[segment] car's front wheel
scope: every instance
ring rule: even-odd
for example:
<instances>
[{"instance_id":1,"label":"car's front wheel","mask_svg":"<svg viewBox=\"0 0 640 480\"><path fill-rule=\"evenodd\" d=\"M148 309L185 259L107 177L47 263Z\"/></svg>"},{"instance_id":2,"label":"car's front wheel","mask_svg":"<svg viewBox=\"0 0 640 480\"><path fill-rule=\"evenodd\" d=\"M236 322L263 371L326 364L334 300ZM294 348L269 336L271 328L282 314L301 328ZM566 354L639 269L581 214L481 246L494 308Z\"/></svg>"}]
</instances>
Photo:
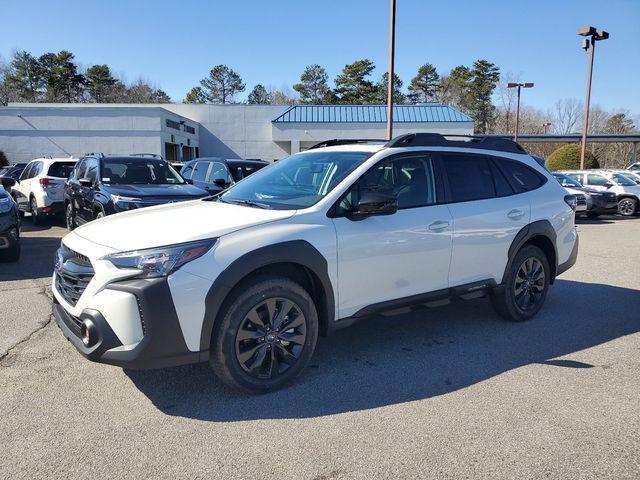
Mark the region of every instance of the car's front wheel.
<instances>
[{"instance_id":1,"label":"car's front wheel","mask_svg":"<svg viewBox=\"0 0 640 480\"><path fill-rule=\"evenodd\" d=\"M76 226L75 212L71 203L68 203L65 209L65 215L66 225L68 230L71 231L75 229L77 225Z\"/></svg>"},{"instance_id":2,"label":"car's front wheel","mask_svg":"<svg viewBox=\"0 0 640 480\"><path fill-rule=\"evenodd\" d=\"M618 214L625 216L630 216L635 214L638 206L638 202L635 198L626 197L619 200L618 205Z\"/></svg>"},{"instance_id":3,"label":"car's front wheel","mask_svg":"<svg viewBox=\"0 0 640 480\"><path fill-rule=\"evenodd\" d=\"M499 287L492 293L491 298L492 303L497 312L505 319L513 321L524 321L533 317L542 307L546 298L550 279L550 269L548 259L542 250L533 245L525 245L515 256L503 281L503 285Z\"/></svg>"},{"instance_id":4,"label":"car's front wheel","mask_svg":"<svg viewBox=\"0 0 640 480\"><path fill-rule=\"evenodd\" d=\"M307 365L315 349L318 333L318 315L313 300L303 287L287 278L272 276L259 276L242 286L227 304L214 330L211 347L210 363L217 376L231 386L255 393L267 392L281 387L294 379Z\"/></svg>"}]
</instances>

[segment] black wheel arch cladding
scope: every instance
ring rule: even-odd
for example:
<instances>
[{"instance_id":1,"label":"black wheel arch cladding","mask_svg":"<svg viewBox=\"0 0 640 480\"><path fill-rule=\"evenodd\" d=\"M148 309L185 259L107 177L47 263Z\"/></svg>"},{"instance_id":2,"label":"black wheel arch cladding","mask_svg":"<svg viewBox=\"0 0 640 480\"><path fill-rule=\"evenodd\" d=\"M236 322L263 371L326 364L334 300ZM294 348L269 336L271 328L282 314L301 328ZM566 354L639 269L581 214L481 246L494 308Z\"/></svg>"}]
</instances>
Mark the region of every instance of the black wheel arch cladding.
<instances>
[{"instance_id":1,"label":"black wheel arch cladding","mask_svg":"<svg viewBox=\"0 0 640 480\"><path fill-rule=\"evenodd\" d=\"M315 247L305 240L292 240L262 247L247 253L233 261L216 279L210 288L205 299L205 314L201 334L200 347L203 352L209 350L215 322L226 300L235 286L248 276L257 271L270 265L283 264L293 264L301 266L312 272L319 281L318 287L322 290L325 305L316 305L319 316L324 315L324 319L320 319L321 326L324 321L328 326L332 324L335 316L335 302L332 285L329 276L327 260Z\"/></svg>"},{"instance_id":2,"label":"black wheel arch cladding","mask_svg":"<svg viewBox=\"0 0 640 480\"><path fill-rule=\"evenodd\" d=\"M557 236L554 228L548 220L540 220L531 223L522 228L515 237L510 246L508 253L508 260L502 278L503 282L512 265L513 260L520 249L527 243L531 243L539 247L543 252L549 256L546 250L549 242L553 249L553 258L547 258L551 271L550 280L550 284L554 283L558 265ZM538 237L547 244L545 245L539 245L536 241Z\"/></svg>"}]
</instances>

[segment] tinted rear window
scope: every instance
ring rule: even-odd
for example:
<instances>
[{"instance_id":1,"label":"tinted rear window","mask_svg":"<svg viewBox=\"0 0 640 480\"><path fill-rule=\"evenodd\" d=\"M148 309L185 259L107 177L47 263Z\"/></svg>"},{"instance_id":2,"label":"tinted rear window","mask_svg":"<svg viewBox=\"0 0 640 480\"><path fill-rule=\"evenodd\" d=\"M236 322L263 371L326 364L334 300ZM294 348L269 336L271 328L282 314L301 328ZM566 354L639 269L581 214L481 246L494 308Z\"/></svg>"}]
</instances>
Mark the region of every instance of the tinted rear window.
<instances>
[{"instance_id":1,"label":"tinted rear window","mask_svg":"<svg viewBox=\"0 0 640 480\"><path fill-rule=\"evenodd\" d=\"M481 157L447 155L443 156L445 168L448 180L451 198L451 202L461 202L491 198L495 196L494 184L489 160Z\"/></svg>"},{"instance_id":2,"label":"tinted rear window","mask_svg":"<svg viewBox=\"0 0 640 480\"><path fill-rule=\"evenodd\" d=\"M544 183L544 178L527 166L517 161L501 160L500 165L515 186L522 191L529 191L539 187Z\"/></svg>"},{"instance_id":3,"label":"tinted rear window","mask_svg":"<svg viewBox=\"0 0 640 480\"><path fill-rule=\"evenodd\" d=\"M68 179L75 166L75 163L67 162L53 162L49 167L48 172L48 176L59 178L63 178Z\"/></svg>"}]
</instances>

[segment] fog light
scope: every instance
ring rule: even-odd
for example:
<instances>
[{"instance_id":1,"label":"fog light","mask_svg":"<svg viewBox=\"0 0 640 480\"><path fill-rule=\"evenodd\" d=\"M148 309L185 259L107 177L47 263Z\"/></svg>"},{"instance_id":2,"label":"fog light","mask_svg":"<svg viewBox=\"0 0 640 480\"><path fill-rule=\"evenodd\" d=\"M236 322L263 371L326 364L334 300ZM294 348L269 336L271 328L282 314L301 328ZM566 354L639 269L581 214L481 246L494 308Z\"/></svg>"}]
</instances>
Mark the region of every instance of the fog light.
<instances>
[{"instance_id":1,"label":"fog light","mask_svg":"<svg viewBox=\"0 0 640 480\"><path fill-rule=\"evenodd\" d=\"M97 329L95 325L92 321L87 319L82 322L81 327L81 334L82 340L85 346L90 347L96 344L98 340L98 333Z\"/></svg>"}]
</instances>

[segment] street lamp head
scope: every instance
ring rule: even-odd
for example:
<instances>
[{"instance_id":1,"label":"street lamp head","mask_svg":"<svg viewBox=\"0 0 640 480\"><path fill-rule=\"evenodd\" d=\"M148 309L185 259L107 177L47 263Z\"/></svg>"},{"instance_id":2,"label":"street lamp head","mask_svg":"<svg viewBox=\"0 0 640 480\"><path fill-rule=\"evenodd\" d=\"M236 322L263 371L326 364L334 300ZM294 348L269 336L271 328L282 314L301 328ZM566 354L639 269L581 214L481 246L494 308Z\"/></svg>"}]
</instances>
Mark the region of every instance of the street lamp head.
<instances>
[{"instance_id":1,"label":"street lamp head","mask_svg":"<svg viewBox=\"0 0 640 480\"><path fill-rule=\"evenodd\" d=\"M518 83L514 83L510 82L507 84L507 88L515 88L519 86L519 84Z\"/></svg>"},{"instance_id":2,"label":"street lamp head","mask_svg":"<svg viewBox=\"0 0 640 480\"><path fill-rule=\"evenodd\" d=\"M589 36L593 36L597 34L597 31L595 27L589 26L588 27L584 27L579 29L578 31L578 35L587 37Z\"/></svg>"},{"instance_id":3,"label":"street lamp head","mask_svg":"<svg viewBox=\"0 0 640 480\"><path fill-rule=\"evenodd\" d=\"M605 40L609 38L609 33L603 30L601 31L599 31L595 37L595 40Z\"/></svg>"},{"instance_id":4,"label":"street lamp head","mask_svg":"<svg viewBox=\"0 0 640 480\"><path fill-rule=\"evenodd\" d=\"M527 82L522 85L525 88L530 88L534 87L534 83Z\"/></svg>"}]
</instances>

